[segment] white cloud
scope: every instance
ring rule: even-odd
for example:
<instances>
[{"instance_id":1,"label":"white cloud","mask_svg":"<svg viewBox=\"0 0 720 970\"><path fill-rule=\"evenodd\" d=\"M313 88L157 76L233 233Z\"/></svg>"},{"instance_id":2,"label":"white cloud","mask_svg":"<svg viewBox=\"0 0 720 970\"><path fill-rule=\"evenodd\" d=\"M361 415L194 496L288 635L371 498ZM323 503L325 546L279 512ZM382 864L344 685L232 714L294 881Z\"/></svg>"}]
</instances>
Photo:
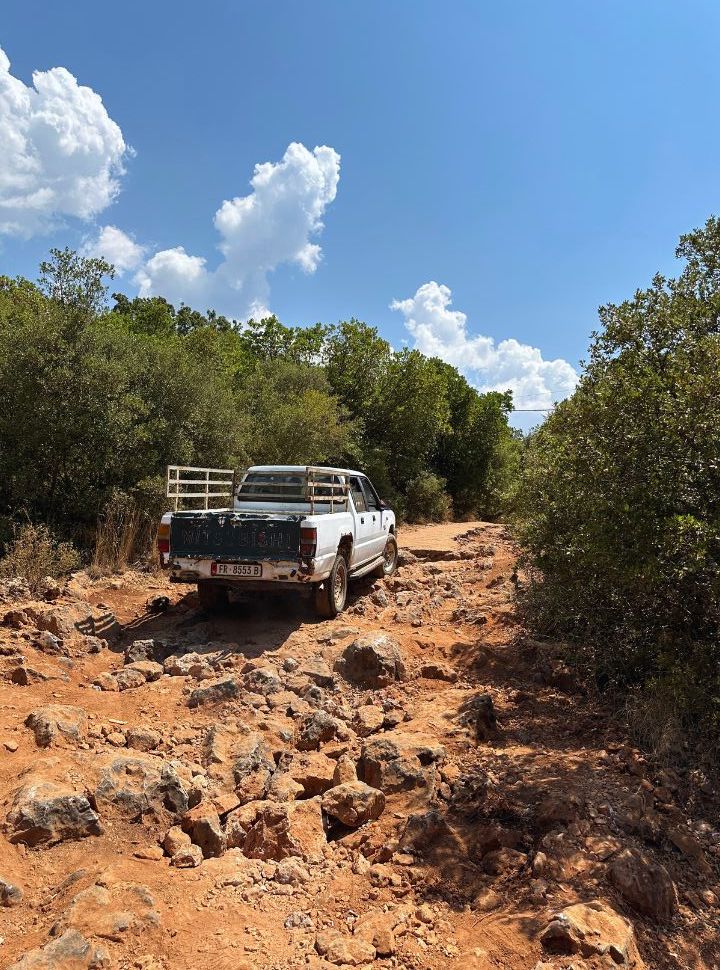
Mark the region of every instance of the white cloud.
<instances>
[{"instance_id":1,"label":"white cloud","mask_svg":"<svg viewBox=\"0 0 720 970\"><path fill-rule=\"evenodd\" d=\"M139 268L135 278L141 296L161 295L177 305L183 302L201 310L210 308L239 319L267 314L269 295L268 275L282 263L294 263L307 273L315 272L322 257L321 246L310 240L323 229L322 217L326 208L335 198L339 179L340 156L331 148L322 146L310 151L300 143L290 143L281 161L256 165L250 194L223 202L214 217L214 224L220 236L219 248L224 257L216 269L208 269L205 258L188 254L182 246L157 252Z\"/></svg>"},{"instance_id":2,"label":"white cloud","mask_svg":"<svg viewBox=\"0 0 720 970\"><path fill-rule=\"evenodd\" d=\"M405 326L415 341L415 347L427 355L438 357L454 365L482 391L512 389L515 408L549 408L556 402L568 396L574 390L578 377L573 367L564 359L544 360L539 349L511 338L496 343L491 337L480 335L471 336L467 329L467 315L461 311L451 309L452 293L448 287L432 281L420 286L413 297L390 303L391 309L400 311L405 319Z\"/></svg>"},{"instance_id":3,"label":"white cloud","mask_svg":"<svg viewBox=\"0 0 720 970\"><path fill-rule=\"evenodd\" d=\"M119 275L138 267L144 258L145 248L134 241L131 237L115 226L107 225L101 229L96 237L86 240L82 249L83 255L103 257L114 266Z\"/></svg>"},{"instance_id":4,"label":"white cloud","mask_svg":"<svg viewBox=\"0 0 720 970\"><path fill-rule=\"evenodd\" d=\"M28 86L10 73L10 61L0 48L0 233L27 237L49 231L67 215L88 220L106 208L117 195L124 156L128 150L119 127L109 116L99 95L89 88L78 84L74 76L61 66L33 73L33 86Z\"/></svg>"}]
</instances>

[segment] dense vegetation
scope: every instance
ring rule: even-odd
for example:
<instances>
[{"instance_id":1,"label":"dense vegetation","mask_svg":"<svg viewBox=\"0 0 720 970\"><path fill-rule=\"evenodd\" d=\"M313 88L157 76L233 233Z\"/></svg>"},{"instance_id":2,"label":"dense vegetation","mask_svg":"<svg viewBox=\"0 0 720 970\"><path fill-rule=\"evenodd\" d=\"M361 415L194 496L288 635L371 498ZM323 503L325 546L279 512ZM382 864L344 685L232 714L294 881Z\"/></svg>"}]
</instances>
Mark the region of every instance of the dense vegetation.
<instances>
[{"instance_id":1,"label":"dense vegetation","mask_svg":"<svg viewBox=\"0 0 720 970\"><path fill-rule=\"evenodd\" d=\"M240 326L212 312L203 314L184 306L176 310L162 298L130 299L117 293L109 306L105 281L113 272L107 263L56 250L42 267L39 284L0 276L0 540L7 539L18 516L49 525L56 534L90 548L99 515L133 517L127 501L155 515L161 511L164 467L171 463L237 468L252 462L345 463L364 468L401 514L410 519L495 514L517 458L518 441L506 422L512 401L509 394L478 394L452 366L410 350L394 351L375 329L354 319L331 326L286 327L273 317Z\"/></svg>"},{"instance_id":2,"label":"dense vegetation","mask_svg":"<svg viewBox=\"0 0 720 970\"><path fill-rule=\"evenodd\" d=\"M528 562L537 570L524 604L532 623L546 635L571 639L600 686L628 691L637 725L648 738L671 754L702 735L716 742L720 732L720 221L712 219L702 229L682 237L676 254L686 262L678 279L655 278L650 286L619 305L607 305L600 310L601 330L595 334L583 378L573 396L561 404L531 440L517 502Z\"/></svg>"}]
</instances>

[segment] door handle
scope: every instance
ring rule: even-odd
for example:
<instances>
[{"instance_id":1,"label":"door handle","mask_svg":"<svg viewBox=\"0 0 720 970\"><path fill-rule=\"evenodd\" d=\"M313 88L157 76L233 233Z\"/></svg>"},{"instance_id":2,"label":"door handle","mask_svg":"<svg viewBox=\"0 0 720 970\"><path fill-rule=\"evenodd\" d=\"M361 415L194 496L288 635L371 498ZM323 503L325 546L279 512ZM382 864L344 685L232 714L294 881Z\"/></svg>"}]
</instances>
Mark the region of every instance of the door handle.
<instances>
[{"instance_id":1,"label":"door handle","mask_svg":"<svg viewBox=\"0 0 720 970\"><path fill-rule=\"evenodd\" d=\"M376 521L376 517L374 513L372 517L374 523Z\"/></svg>"},{"instance_id":2,"label":"door handle","mask_svg":"<svg viewBox=\"0 0 720 970\"><path fill-rule=\"evenodd\" d=\"M364 524L365 521L363 516L360 520L361 524Z\"/></svg>"}]
</instances>

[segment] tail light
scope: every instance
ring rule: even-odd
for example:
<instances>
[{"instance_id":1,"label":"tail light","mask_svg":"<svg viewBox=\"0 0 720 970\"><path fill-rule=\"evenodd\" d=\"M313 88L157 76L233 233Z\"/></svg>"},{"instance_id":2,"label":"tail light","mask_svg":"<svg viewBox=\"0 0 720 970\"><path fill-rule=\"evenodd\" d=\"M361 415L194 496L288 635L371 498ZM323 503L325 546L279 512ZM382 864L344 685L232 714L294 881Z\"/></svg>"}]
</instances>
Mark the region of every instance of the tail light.
<instances>
[{"instance_id":1,"label":"tail light","mask_svg":"<svg viewBox=\"0 0 720 970\"><path fill-rule=\"evenodd\" d=\"M161 523L158 529L157 538L157 546L159 554L168 554L170 550L170 523Z\"/></svg>"},{"instance_id":2,"label":"tail light","mask_svg":"<svg viewBox=\"0 0 720 970\"><path fill-rule=\"evenodd\" d=\"M317 544L317 529L308 527L304 528L300 528L300 556L304 558L311 558L315 556Z\"/></svg>"}]
</instances>

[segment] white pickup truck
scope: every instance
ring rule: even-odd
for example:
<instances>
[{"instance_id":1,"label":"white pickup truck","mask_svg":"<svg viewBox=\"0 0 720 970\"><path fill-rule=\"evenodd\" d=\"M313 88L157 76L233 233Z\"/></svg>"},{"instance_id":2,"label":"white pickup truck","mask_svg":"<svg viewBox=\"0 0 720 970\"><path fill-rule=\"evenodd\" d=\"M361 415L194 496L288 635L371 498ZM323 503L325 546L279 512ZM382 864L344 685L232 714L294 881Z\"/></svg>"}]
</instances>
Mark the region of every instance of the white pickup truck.
<instances>
[{"instance_id":1,"label":"white pickup truck","mask_svg":"<svg viewBox=\"0 0 720 970\"><path fill-rule=\"evenodd\" d=\"M201 605L208 610L227 603L230 591L306 590L312 593L318 615L332 618L345 608L348 580L371 574L379 577L392 575L397 566L396 517L380 498L367 477L359 471L319 466L268 465L250 467L228 493L213 491L231 471L174 467L168 468L168 494L178 502L183 498L208 496L233 494L232 508L172 512L163 516L157 543L164 562L178 581L196 582ZM186 491L188 484L195 492Z\"/></svg>"}]
</instances>

